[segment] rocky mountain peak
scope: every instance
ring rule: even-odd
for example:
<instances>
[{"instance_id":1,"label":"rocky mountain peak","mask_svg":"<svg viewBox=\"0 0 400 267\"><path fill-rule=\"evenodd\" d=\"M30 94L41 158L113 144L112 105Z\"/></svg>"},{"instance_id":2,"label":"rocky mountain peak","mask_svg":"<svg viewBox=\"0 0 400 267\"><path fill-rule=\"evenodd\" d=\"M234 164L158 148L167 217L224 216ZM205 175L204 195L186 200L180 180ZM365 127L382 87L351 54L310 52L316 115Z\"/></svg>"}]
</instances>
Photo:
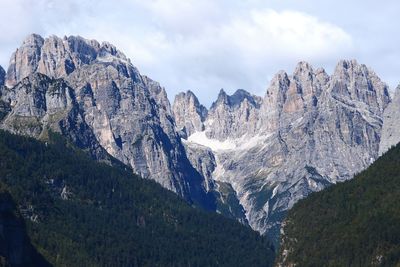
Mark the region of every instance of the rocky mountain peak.
<instances>
[{"instance_id":1,"label":"rocky mountain peak","mask_svg":"<svg viewBox=\"0 0 400 267\"><path fill-rule=\"evenodd\" d=\"M222 141L228 138L235 138L243 136L246 132L254 132L258 124L258 113L262 102L262 98L257 96L252 95L248 92L242 89L237 90L234 94L230 95L227 94L221 89L217 100L212 104L207 116L206 123L209 126L206 130L206 135L210 138L214 138Z\"/></svg>"},{"instance_id":2,"label":"rocky mountain peak","mask_svg":"<svg viewBox=\"0 0 400 267\"><path fill-rule=\"evenodd\" d=\"M291 82L287 73L283 71L279 71L272 79L264 97L263 102L261 107L260 118L260 128L267 132L273 131L278 128L279 120L280 115L287 98L287 92L289 89Z\"/></svg>"},{"instance_id":3,"label":"rocky mountain peak","mask_svg":"<svg viewBox=\"0 0 400 267\"><path fill-rule=\"evenodd\" d=\"M200 103L198 99L193 92L189 90L185 93L183 92L176 95L173 105L173 112L175 119L177 129L183 133L185 137L189 136L195 132L200 132L204 130L204 126L203 123L207 115L207 109L202 105Z\"/></svg>"},{"instance_id":4,"label":"rocky mountain peak","mask_svg":"<svg viewBox=\"0 0 400 267\"><path fill-rule=\"evenodd\" d=\"M255 107L259 108L260 102L260 98L256 96L252 95L248 92L242 89L238 89L235 93L228 98L229 100L229 104L232 106L239 106L243 101L247 100L250 104L255 106Z\"/></svg>"},{"instance_id":5,"label":"rocky mountain peak","mask_svg":"<svg viewBox=\"0 0 400 267\"><path fill-rule=\"evenodd\" d=\"M288 87L290 83L289 77L287 73L285 71L281 70L274 76L270 83L270 85L267 90L265 95L265 99L272 99L270 98L277 99L278 95L283 96Z\"/></svg>"},{"instance_id":6,"label":"rocky mountain peak","mask_svg":"<svg viewBox=\"0 0 400 267\"><path fill-rule=\"evenodd\" d=\"M30 34L23 40L22 45L23 46L37 46L41 47L42 46L44 41L43 37L37 34L33 33L34 34Z\"/></svg>"},{"instance_id":7,"label":"rocky mountain peak","mask_svg":"<svg viewBox=\"0 0 400 267\"><path fill-rule=\"evenodd\" d=\"M232 95L228 95L223 89L221 89L218 95L217 99L211 106L210 111L215 109L220 105L224 105L234 109L238 107L246 100L249 104L259 108L260 102L261 102L261 98L257 96L255 96L243 89L237 89Z\"/></svg>"},{"instance_id":8,"label":"rocky mountain peak","mask_svg":"<svg viewBox=\"0 0 400 267\"><path fill-rule=\"evenodd\" d=\"M329 81L330 77L329 76L326 72L324 68L317 68L315 72L315 74L316 78L321 86L325 86Z\"/></svg>"},{"instance_id":9,"label":"rocky mountain peak","mask_svg":"<svg viewBox=\"0 0 400 267\"><path fill-rule=\"evenodd\" d=\"M18 81L27 76L36 70L39 61L41 56L41 47L43 46L44 40L40 35L35 34L31 34L25 38L20 48L17 49L12 55L10 61L9 66L6 77L6 86L10 87L14 86Z\"/></svg>"},{"instance_id":10,"label":"rocky mountain peak","mask_svg":"<svg viewBox=\"0 0 400 267\"><path fill-rule=\"evenodd\" d=\"M295 70L293 74L293 76L299 76L308 75L312 73L314 73L312 66L308 62L302 61L300 61L295 68Z\"/></svg>"},{"instance_id":11,"label":"rocky mountain peak","mask_svg":"<svg viewBox=\"0 0 400 267\"><path fill-rule=\"evenodd\" d=\"M223 105L229 105L228 99L228 95L227 94L223 88L221 88L218 94L217 100L212 103L210 109L210 110L215 109L218 105L222 104Z\"/></svg>"},{"instance_id":12,"label":"rocky mountain peak","mask_svg":"<svg viewBox=\"0 0 400 267\"><path fill-rule=\"evenodd\" d=\"M318 191L331 184L351 178L353 174L362 170L377 158L382 124L382 111L390 101L387 92L387 87L373 71L353 60L344 60L339 62L333 75L329 76L323 68L315 69L307 62L299 62L291 76L283 71L278 72L271 81L260 107L249 104L247 92L239 91L233 97L221 92L209 112L204 125L207 139L202 136L189 137L188 145L192 151L197 151L194 143L205 145L209 144L215 159L212 168L196 167L200 170L215 169L210 176L205 176L209 180L221 181L231 185L246 213L246 218L253 229L272 234L279 232L280 217L297 201L314 191ZM202 159L190 159L196 164Z\"/></svg>"},{"instance_id":13,"label":"rocky mountain peak","mask_svg":"<svg viewBox=\"0 0 400 267\"><path fill-rule=\"evenodd\" d=\"M363 105L365 109L375 113L382 114L387 105L390 101L390 97L388 89L388 85L381 81L381 79L375 74L376 73L363 64L359 64L356 60L341 60L337 65L331 78L329 92L339 101L343 103L348 103L355 101Z\"/></svg>"},{"instance_id":14,"label":"rocky mountain peak","mask_svg":"<svg viewBox=\"0 0 400 267\"><path fill-rule=\"evenodd\" d=\"M10 61L9 68L7 74L7 86L12 87L19 81L33 72L39 72L45 74L50 77L55 78L65 77L81 66L90 64L96 60L103 62L111 62L114 60L125 63L130 63L124 54L118 50L114 45L106 42L100 43L94 40L88 40L78 36L72 36L61 38L54 35L44 38L36 34L32 34L27 37L20 48L15 51Z\"/></svg>"}]
</instances>

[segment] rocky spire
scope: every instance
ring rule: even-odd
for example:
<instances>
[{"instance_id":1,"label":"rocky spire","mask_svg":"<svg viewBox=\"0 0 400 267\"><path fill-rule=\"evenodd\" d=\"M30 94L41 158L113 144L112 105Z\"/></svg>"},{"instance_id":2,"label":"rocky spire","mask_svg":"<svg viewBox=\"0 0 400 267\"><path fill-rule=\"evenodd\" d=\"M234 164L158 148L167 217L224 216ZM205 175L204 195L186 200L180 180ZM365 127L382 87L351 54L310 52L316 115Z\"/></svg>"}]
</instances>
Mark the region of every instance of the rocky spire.
<instances>
[{"instance_id":1,"label":"rocky spire","mask_svg":"<svg viewBox=\"0 0 400 267\"><path fill-rule=\"evenodd\" d=\"M242 89L238 89L233 95L227 95L225 91L221 88L217 100L212 104L207 117L206 124L208 125L206 133L208 137L222 141L228 138L234 138L242 136L246 133L253 132L255 131L257 125L258 113L262 100L260 97L252 95L248 92Z\"/></svg>"},{"instance_id":2,"label":"rocky spire","mask_svg":"<svg viewBox=\"0 0 400 267\"><path fill-rule=\"evenodd\" d=\"M383 82L380 79L374 72L363 64L358 64L357 60L341 60L337 65L331 78L330 87L330 91L334 97L343 102L353 101L357 101L365 104L370 111L381 115L390 101L390 98L387 85Z\"/></svg>"},{"instance_id":3,"label":"rocky spire","mask_svg":"<svg viewBox=\"0 0 400 267\"><path fill-rule=\"evenodd\" d=\"M41 49L45 40L39 35L35 34L31 34L24 40L20 48L17 49L12 55L9 64L9 66L6 77L6 86L10 87L14 86L17 82L26 77L30 74L36 71L41 57Z\"/></svg>"},{"instance_id":4,"label":"rocky spire","mask_svg":"<svg viewBox=\"0 0 400 267\"><path fill-rule=\"evenodd\" d=\"M173 105L173 112L177 128L179 130L183 132L185 136L189 136L197 131L203 131L204 127L203 123L207 115L207 110L204 106L200 104L196 96L190 90L185 93L183 92L176 95Z\"/></svg>"}]
</instances>

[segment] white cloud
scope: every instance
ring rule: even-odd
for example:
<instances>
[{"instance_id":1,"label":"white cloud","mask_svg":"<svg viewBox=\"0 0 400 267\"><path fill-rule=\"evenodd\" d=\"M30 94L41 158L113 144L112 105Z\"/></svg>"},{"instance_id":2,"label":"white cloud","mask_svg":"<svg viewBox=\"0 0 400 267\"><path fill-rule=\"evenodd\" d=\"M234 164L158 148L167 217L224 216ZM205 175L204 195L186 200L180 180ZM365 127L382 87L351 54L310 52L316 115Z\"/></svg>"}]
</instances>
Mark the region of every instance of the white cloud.
<instances>
[{"instance_id":1,"label":"white cloud","mask_svg":"<svg viewBox=\"0 0 400 267\"><path fill-rule=\"evenodd\" d=\"M350 4L343 0L329 1L322 3L315 0L304 0L301 4L293 1L223 0L218 1L210 0L122 0L118 1L94 0L83 1L77 0L0 0L0 16L4 23L0 23L0 63L5 67L11 53L22 41L23 37L34 31L43 35L80 35L84 37L112 42L123 51L142 72L164 85L171 99L178 91L192 89L206 105L214 100L220 88L225 88L229 93L240 87L259 94L264 93L269 79L281 68L291 72L298 61L303 60L310 61L316 67L321 66L331 68L340 58L356 58L361 62L365 62L374 66L374 62L393 77L396 71L400 72L399 65L390 64L396 68L388 70L388 62L399 53L391 46L387 53L379 54L381 60L377 60L377 53L367 56L372 51L381 51L390 42L387 35L372 39L365 27L372 18L366 11L375 12L372 2L365 3L369 10L361 10L366 14L357 21L351 16L336 17L332 15L347 5L349 10L347 14L360 12L358 5ZM335 10L326 10L325 5L338 8Z\"/></svg>"},{"instance_id":2,"label":"white cloud","mask_svg":"<svg viewBox=\"0 0 400 267\"><path fill-rule=\"evenodd\" d=\"M153 65L148 69L146 65L142 66L146 71L154 73L155 78L162 80L174 94L178 90L189 89L194 90L201 99L210 101L210 93L216 94L217 90L223 87L230 89L243 88L258 92L265 90L267 82L267 75L277 71L276 67L278 62L291 62L292 66L300 60L308 60L318 63L337 60L337 54L352 50L352 39L345 31L336 26L320 21L316 18L299 12L289 11L278 12L271 9L253 10L233 16L226 20L220 21L210 28L210 24L198 25L197 20L193 23L198 26L188 34L183 33L180 28L176 31L166 31L154 30L150 35L159 36L158 40L162 45L154 49L154 38L144 39L145 45L159 61L158 67ZM170 14L176 16L174 12L168 11L162 15ZM158 6L155 13L160 14L160 7ZM171 66L173 73L168 73ZM197 9L201 15L201 9Z\"/></svg>"}]
</instances>

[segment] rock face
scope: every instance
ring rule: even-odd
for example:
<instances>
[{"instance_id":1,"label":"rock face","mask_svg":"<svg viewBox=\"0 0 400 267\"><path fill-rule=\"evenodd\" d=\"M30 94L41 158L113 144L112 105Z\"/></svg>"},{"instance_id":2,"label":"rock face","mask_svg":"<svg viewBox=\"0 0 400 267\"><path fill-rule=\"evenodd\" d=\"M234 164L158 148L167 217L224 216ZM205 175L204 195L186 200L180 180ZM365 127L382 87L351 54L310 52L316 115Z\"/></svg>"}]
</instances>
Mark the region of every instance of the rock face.
<instances>
[{"instance_id":1,"label":"rock face","mask_svg":"<svg viewBox=\"0 0 400 267\"><path fill-rule=\"evenodd\" d=\"M92 144L81 144L90 150L97 149L96 145L124 163L130 165L134 171L143 177L152 179L189 200L197 202L204 206L211 208L214 201L205 189L206 185L202 177L191 165L176 129L171 109L165 90L156 82L141 74L122 53L109 43L102 43L73 36L61 38L54 36L45 39L34 34L28 37L12 56L6 78L7 88L2 89L3 113L7 114L2 123L2 128L36 137L40 136L45 125L75 139L85 135ZM79 144L81 140L73 140Z\"/></svg>"},{"instance_id":2,"label":"rock face","mask_svg":"<svg viewBox=\"0 0 400 267\"><path fill-rule=\"evenodd\" d=\"M223 90L221 90L216 101L212 104L207 117L207 125L208 130L206 133L207 137L220 140L225 140L229 138L237 138L242 136L247 133L255 134L258 116L258 110L262 101L261 97L254 96L239 88L232 96L228 96Z\"/></svg>"},{"instance_id":3,"label":"rock face","mask_svg":"<svg viewBox=\"0 0 400 267\"><path fill-rule=\"evenodd\" d=\"M87 149L96 159L109 161L107 152L100 145L96 140L95 136L84 120L83 115L76 100L73 89L62 79L55 80L39 73L34 73L26 77L13 88L3 88L0 100L0 114L2 114L0 128L8 130L14 133L25 135L38 138L45 138L49 130L62 133L82 149Z\"/></svg>"},{"instance_id":4,"label":"rock face","mask_svg":"<svg viewBox=\"0 0 400 267\"><path fill-rule=\"evenodd\" d=\"M68 75L78 68L84 65L90 64L98 58L107 58L115 56L123 60L127 61L126 57L112 45L108 43L99 44L96 40L87 40L78 36L65 37L62 39L56 36L51 36L45 39L36 34L32 34L25 39L21 47L14 52L11 58L7 74L7 86L12 87L19 81L35 71L53 77L64 77Z\"/></svg>"},{"instance_id":5,"label":"rock face","mask_svg":"<svg viewBox=\"0 0 400 267\"><path fill-rule=\"evenodd\" d=\"M207 110L204 106L200 104L196 96L190 90L185 93L181 93L176 96L173 105L173 113L175 120L177 129L186 136L189 136L193 133L197 131L203 131L204 127L203 123L205 118L207 115Z\"/></svg>"},{"instance_id":6,"label":"rock face","mask_svg":"<svg viewBox=\"0 0 400 267\"><path fill-rule=\"evenodd\" d=\"M362 170L377 158L381 133L383 113L390 100L387 87L371 70L355 61L340 61L333 75L329 77L322 68L315 71L308 63L300 62L291 76L281 71L274 77L263 100L240 90L230 97L221 91L216 102L212 105L204 122L204 131L194 133L188 137L187 146L201 145L208 146L214 154L216 165L210 179L231 185L246 213L246 218L253 229L275 236L279 233L280 223L286 212L297 201L314 191L318 191L333 183L350 179L353 174Z\"/></svg>"},{"instance_id":7,"label":"rock face","mask_svg":"<svg viewBox=\"0 0 400 267\"><path fill-rule=\"evenodd\" d=\"M389 104L384 113L384 122L382 132L382 136L380 145L379 150L379 155L381 155L387 151L391 147L395 145L400 142L400 85L396 89L394 96L393 101Z\"/></svg>"},{"instance_id":8,"label":"rock face","mask_svg":"<svg viewBox=\"0 0 400 267\"><path fill-rule=\"evenodd\" d=\"M5 81L5 76L6 74L3 68L0 66L0 87L4 85Z\"/></svg>"}]
</instances>

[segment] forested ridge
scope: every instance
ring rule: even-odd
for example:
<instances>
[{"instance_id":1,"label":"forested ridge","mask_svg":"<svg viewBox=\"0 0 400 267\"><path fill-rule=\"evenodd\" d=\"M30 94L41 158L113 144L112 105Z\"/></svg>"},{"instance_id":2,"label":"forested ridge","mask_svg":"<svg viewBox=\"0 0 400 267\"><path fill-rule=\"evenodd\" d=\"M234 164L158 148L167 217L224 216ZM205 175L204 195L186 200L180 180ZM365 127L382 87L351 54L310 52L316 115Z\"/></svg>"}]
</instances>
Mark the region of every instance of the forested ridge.
<instances>
[{"instance_id":1,"label":"forested ridge","mask_svg":"<svg viewBox=\"0 0 400 267\"><path fill-rule=\"evenodd\" d=\"M235 221L213 213L194 208L169 191L152 181L143 179L133 174L128 167L112 167L106 164L93 161L83 152L69 144L59 135L50 133L48 141L44 142L0 131L0 181L2 188L10 194L20 213L26 222L27 233L35 249L53 266L271 266L273 261L273 249L266 238Z\"/></svg>"},{"instance_id":2,"label":"forested ridge","mask_svg":"<svg viewBox=\"0 0 400 267\"><path fill-rule=\"evenodd\" d=\"M285 223L282 247L278 262L288 264L294 263L299 266L400 266L400 144L391 149L353 179L330 187L320 192L312 194L307 198L297 203L289 212Z\"/></svg>"}]
</instances>

